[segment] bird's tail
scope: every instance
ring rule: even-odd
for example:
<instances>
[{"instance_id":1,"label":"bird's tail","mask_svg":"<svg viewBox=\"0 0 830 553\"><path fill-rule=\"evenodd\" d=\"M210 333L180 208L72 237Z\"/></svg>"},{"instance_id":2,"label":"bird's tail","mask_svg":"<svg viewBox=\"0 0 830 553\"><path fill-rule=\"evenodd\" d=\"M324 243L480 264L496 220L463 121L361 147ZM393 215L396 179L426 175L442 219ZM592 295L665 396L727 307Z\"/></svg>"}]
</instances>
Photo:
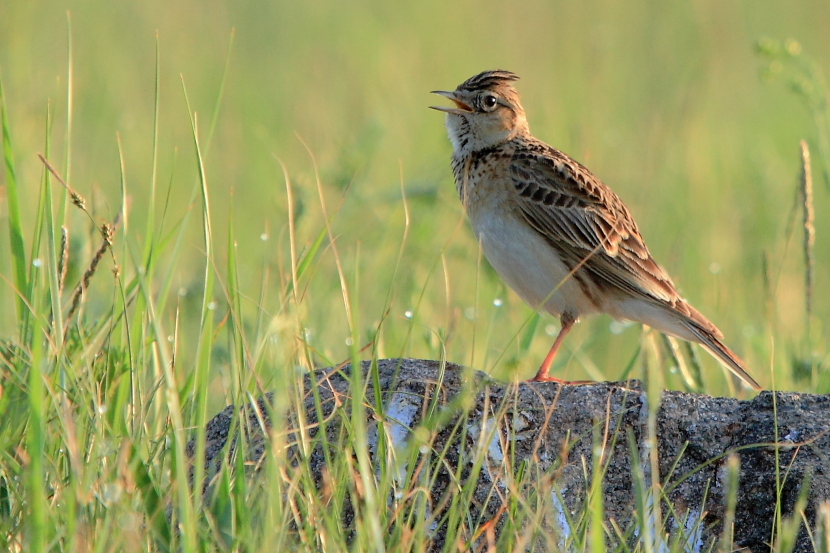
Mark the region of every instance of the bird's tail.
<instances>
[{"instance_id":1,"label":"bird's tail","mask_svg":"<svg viewBox=\"0 0 830 553\"><path fill-rule=\"evenodd\" d=\"M745 383L756 391L760 391L762 388L750 375L744 362L725 345L720 341L720 337L711 331L703 327L694 320L687 320L682 323L704 348Z\"/></svg>"}]
</instances>

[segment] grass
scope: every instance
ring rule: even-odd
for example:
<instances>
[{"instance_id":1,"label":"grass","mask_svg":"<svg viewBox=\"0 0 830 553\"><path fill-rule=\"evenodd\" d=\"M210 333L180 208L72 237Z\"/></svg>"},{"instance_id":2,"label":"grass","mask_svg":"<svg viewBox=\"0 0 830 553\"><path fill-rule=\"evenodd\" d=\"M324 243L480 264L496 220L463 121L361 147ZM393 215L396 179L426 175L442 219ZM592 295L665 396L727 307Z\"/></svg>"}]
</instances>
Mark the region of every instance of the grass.
<instances>
[{"instance_id":1,"label":"grass","mask_svg":"<svg viewBox=\"0 0 830 553\"><path fill-rule=\"evenodd\" d=\"M189 6L192 28L178 32L181 16L165 5L163 18L97 3L72 5L71 20L47 4L0 6L0 87L5 189L0 245L1 307L0 549L28 551L418 550L430 532L425 490L436 478L431 465L416 473L417 448L400 452L384 441L379 470L369 452L366 412L381 417L377 382L355 379L340 441L324 448L330 470L321 488L303 463L293 464L289 451L308 457L315 441L302 419L284 418L301 401L297 385L307 369L400 355L453 360L504 378L532 374L557 330L554 320L536 316L507 290L480 255L454 195L441 119L427 111L427 90L451 87L478 70L498 66L516 70L534 131L595 169L630 205L652 250L696 306L717 322L764 386L827 393L826 295L803 291L827 289L829 239L826 233L830 126L822 67L829 67L827 38L809 11L791 14L802 42L761 39L757 58L750 48L762 35L787 33L773 10L695 4L695 8L633 3L623 15L613 3L596 1L591 9L531 3L506 18L495 5L434 5L430 13L403 7L278 4L252 12L235 5ZM662 387L742 395L712 360L680 345L598 317L574 329L553 372L568 378L644 378L652 393ZM187 487L186 443L196 437L197 457L205 448L200 428L228 403L245 404L266 390L276 394L265 479L247 482L243 456L233 458L214 475L215 493L207 504ZM602 455L593 458L587 507L570 521L571 535L540 536L542 517L563 507L531 482L556 483L533 466L500 468L513 475L507 528L497 546L503 551L537 538L544 547L598 551L633 530L602 522ZM634 473L640 529L639 551L661 551L660 483ZM489 544L487 521L470 520L468 483L457 473L458 492L441 514L460 544ZM801 138L810 146L815 190L798 201ZM785 551L800 521L777 519L772 539ZM799 255L801 205L816 227L803 248L810 270ZM813 538L827 550L830 518L824 506ZM341 525L346 497L356 498L353 526ZM689 536L672 535L666 547L681 551ZM531 38L537 59L528 61L521 36ZM472 451L470 462L479 471L486 452ZM397 492L405 498L394 509L385 502ZM446 424L437 412L424 426ZM410 460L403 480L398 455Z\"/></svg>"}]
</instances>

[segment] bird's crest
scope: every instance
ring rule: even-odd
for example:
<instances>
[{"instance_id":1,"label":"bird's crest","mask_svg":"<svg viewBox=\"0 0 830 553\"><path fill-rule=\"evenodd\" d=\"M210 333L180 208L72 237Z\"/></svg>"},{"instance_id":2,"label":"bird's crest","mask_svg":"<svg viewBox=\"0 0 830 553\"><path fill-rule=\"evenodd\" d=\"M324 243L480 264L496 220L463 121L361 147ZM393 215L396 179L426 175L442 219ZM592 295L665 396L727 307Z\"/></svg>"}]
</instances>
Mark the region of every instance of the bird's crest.
<instances>
[{"instance_id":1,"label":"bird's crest","mask_svg":"<svg viewBox=\"0 0 830 553\"><path fill-rule=\"evenodd\" d=\"M502 84L508 84L519 79L517 75L509 71L503 70L492 70L480 73L468 79L458 86L458 89L462 89L471 91L489 89Z\"/></svg>"}]
</instances>

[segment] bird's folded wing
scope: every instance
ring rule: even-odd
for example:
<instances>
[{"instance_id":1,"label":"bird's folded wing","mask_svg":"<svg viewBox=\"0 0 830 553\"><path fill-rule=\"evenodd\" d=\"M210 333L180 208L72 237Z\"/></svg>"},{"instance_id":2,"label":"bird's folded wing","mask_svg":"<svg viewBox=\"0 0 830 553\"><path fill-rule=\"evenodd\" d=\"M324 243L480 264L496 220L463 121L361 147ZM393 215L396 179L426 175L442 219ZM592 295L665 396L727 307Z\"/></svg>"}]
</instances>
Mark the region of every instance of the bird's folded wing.
<instances>
[{"instance_id":1,"label":"bird's folded wing","mask_svg":"<svg viewBox=\"0 0 830 553\"><path fill-rule=\"evenodd\" d=\"M561 152L545 145L535 150L520 150L515 153L510 163L510 174L516 193L515 199L521 213L529 224L553 247L574 266L580 264L602 288L615 287L636 297L666 304L683 312L685 305L668 276L651 257L633 219L620 199L585 168Z\"/></svg>"}]
</instances>

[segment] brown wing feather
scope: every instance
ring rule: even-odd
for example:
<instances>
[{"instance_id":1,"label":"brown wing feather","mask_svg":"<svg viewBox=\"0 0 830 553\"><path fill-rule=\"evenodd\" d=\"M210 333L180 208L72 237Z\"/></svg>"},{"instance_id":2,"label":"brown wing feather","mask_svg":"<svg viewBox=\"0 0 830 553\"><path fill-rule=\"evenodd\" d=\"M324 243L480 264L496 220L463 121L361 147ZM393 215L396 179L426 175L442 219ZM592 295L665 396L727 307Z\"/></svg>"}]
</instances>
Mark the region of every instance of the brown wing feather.
<instances>
[{"instance_id":1,"label":"brown wing feather","mask_svg":"<svg viewBox=\"0 0 830 553\"><path fill-rule=\"evenodd\" d=\"M538 143L532 147L516 151L510 163L510 174L518 196L518 205L527 222L576 265L584 260L583 268L594 277L597 285L617 287L642 298L671 306L686 315L709 322L696 312L690 309L677 292L668 276L651 257L633 219L620 199L584 167L564 154L542 143Z\"/></svg>"}]
</instances>

